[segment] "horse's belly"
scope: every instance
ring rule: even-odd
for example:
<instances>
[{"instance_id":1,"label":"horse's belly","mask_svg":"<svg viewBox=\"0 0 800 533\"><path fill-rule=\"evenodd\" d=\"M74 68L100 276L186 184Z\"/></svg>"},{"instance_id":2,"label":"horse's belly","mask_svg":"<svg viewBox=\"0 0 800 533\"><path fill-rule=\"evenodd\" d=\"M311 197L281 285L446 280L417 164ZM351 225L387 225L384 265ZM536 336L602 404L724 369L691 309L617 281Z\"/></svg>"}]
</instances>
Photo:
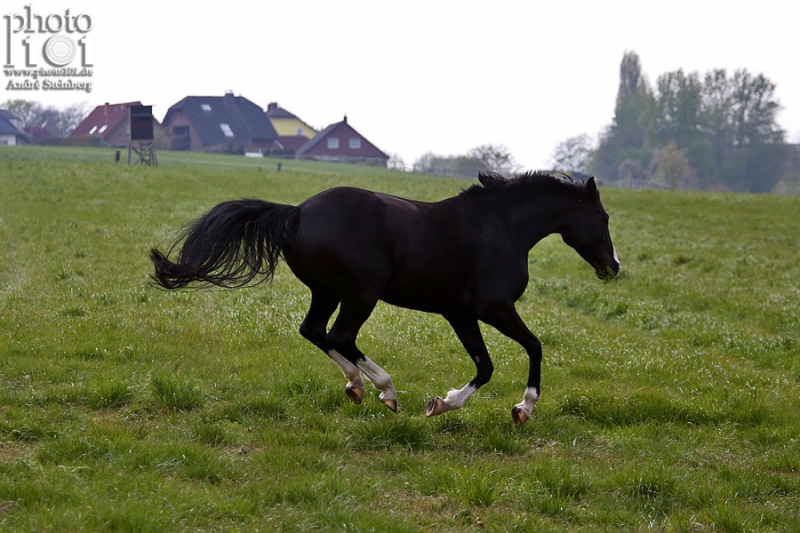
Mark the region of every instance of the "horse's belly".
<instances>
[{"instance_id":1,"label":"horse's belly","mask_svg":"<svg viewBox=\"0 0 800 533\"><path fill-rule=\"evenodd\" d=\"M466 296L467 290L466 284L462 284L460 290L449 281L429 277L411 278L404 277L391 279L380 298L387 303L405 308L441 314L458 309L463 309L466 303Z\"/></svg>"}]
</instances>

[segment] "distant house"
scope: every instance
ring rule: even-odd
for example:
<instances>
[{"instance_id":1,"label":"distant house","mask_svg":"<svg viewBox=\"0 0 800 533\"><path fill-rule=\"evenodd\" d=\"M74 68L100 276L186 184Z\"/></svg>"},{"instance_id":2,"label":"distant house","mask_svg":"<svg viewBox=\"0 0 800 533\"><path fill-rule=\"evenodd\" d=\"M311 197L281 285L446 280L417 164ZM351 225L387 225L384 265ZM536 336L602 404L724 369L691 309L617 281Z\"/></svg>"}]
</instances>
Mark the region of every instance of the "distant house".
<instances>
[{"instance_id":1,"label":"distant house","mask_svg":"<svg viewBox=\"0 0 800 533\"><path fill-rule=\"evenodd\" d=\"M301 135L297 136L280 136L276 142L278 150L287 151L291 153L295 153L306 144L309 142L309 138Z\"/></svg>"},{"instance_id":2,"label":"distant house","mask_svg":"<svg viewBox=\"0 0 800 533\"><path fill-rule=\"evenodd\" d=\"M286 152L295 153L311 139L317 134L316 130L292 113L282 108L275 102L270 102L268 106L266 113L279 136L277 143L277 148Z\"/></svg>"},{"instance_id":3,"label":"distant house","mask_svg":"<svg viewBox=\"0 0 800 533\"><path fill-rule=\"evenodd\" d=\"M24 132L29 135L33 144L36 144L53 138L53 136L46 128L38 126L34 126L30 127L25 127Z\"/></svg>"},{"instance_id":4,"label":"distant house","mask_svg":"<svg viewBox=\"0 0 800 533\"><path fill-rule=\"evenodd\" d=\"M246 98L228 93L222 97L188 96L169 108L163 122L168 134L172 137L171 146L172 150L225 150L262 149L271 150L275 145L278 135L270 120L261 108Z\"/></svg>"},{"instance_id":5,"label":"distant house","mask_svg":"<svg viewBox=\"0 0 800 533\"><path fill-rule=\"evenodd\" d=\"M127 145L130 138L129 107L133 105L141 105L140 101L115 104L106 103L97 107L70 133L69 137L90 137L97 136L101 138L104 144L115 146Z\"/></svg>"},{"instance_id":6,"label":"distant house","mask_svg":"<svg viewBox=\"0 0 800 533\"><path fill-rule=\"evenodd\" d=\"M280 137L304 137L308 140L313 138L317 132L309 125L290 112L282 108L275 102L270 102L268 106L266 113L276 131Z\"/></svg>"},{"instance_id":7,"label":"distant house","mask_svg":"<svg viewBox=\"0 0 800 533\"><path fill-rule=\"evenodd\" d=\"M377 166L386 166L389 156L379 149L348 124L346 115L343 121L330 125L299 149L296 153L297 159L304 159L367 164Z\"/></svg>"},{"instance_id":8,"label":"distant house","mask_svg":"<svg viewBox=\"0 0 800 533\"><path fill-rule=\"evenodd\" d=\"M7 110L0 110L0 145L14 145L27 144L31 142L30 136L24 133L22 121L14 114Z\"/></svg>"}]
</instances>

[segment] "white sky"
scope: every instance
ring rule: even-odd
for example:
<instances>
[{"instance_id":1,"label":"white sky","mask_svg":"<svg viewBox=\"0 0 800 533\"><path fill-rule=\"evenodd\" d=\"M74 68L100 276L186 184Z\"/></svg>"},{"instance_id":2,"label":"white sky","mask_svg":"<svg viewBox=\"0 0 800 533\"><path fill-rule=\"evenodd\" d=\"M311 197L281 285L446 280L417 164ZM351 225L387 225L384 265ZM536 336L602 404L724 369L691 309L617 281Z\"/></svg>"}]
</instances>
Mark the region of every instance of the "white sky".
<instances>
[{"instance_id":1,"label":"white sky","mask_svg":"<svg viewBox=\"0 0 800 533\"><path fill-rule=\"evenodd\" d=\"M662 73L682 68L686 72L744 68L755 74L762 73L777 85L777 95L783 107L778 119L791 141L800 142L800 0L721 1L695 0L515 1L356 1L328 0L228 2L45 0L32 3L34 14L90 14L96 53L92 92L7 91L8 78L2 78L0 100L24 98L59 107L86 100L92 105L140 100L161 120L170 106L188 95L220 96L229 89L265 108L273 100L317 129L348 116L348 122L385 152L399 154L409 166L425 151L454 156L484 143L504 144L524 168L545 168L557 143L582 132L595 136L611 122L619 77L619 65L625 51L636 51L651 83ZM3 0L0 15L22 12L27 0ZM5 56L7 31L4 17L0 47Z\"/></svg>"}]
</instances>

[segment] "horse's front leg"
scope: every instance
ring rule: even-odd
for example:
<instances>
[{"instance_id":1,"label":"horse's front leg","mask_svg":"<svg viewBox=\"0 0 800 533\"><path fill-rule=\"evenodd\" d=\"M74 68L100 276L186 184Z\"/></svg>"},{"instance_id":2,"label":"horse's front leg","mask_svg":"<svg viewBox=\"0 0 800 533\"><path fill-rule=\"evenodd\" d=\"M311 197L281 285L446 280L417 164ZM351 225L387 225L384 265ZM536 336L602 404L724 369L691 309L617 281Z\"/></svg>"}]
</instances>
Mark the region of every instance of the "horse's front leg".
<instances>
[{"instance_id":1,"label":"horse's front leg","mask_svg":"<svg viewBox=\"0 0 800 533\"><path fill-rule=\"evenodd\" d=\"M449 391L445 398L437 397L429 401L426 407L426 416L435 416L452 410L461 408L472 394L491 379L493 371L493 366L484 342L477 320L469 318L455 317L446 317L466 350L475 363L477 371L475 378L461 389Z\"/></svg>"},{"instance_id":2,"label":"horse's front leg","mask_svg":"<svg viewBox=\"0 0 800 533\"><path fill-rule=\"evenodd\" d=\"M529 357L529 375L523 400L512 408L512 418L515 425L520 427L526 423L531 415L533 408L541 396L541 371L542 349L540 341L532 334L518 314L512 303L494 308L481 317L483 321L494 327L503 334L519 343L526 351Z\"/></svg>"}]
</instances>

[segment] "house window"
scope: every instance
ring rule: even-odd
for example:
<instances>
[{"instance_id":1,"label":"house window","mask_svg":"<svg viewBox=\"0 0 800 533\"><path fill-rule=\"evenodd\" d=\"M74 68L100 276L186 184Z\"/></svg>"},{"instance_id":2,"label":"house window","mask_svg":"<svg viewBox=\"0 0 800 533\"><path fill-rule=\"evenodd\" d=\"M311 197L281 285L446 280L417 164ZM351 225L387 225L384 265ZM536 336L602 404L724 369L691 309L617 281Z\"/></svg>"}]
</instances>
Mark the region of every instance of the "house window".
<instances>
[{"instance_id":1,"label":"house window","mask_svg":"<svg viewBox=\"0 0 800 533\"><path fill-rule=\"evenodd\" d=\"M189 136L189 126L179 126L173 128L173 134L176 136Z\"/></svg>"},{"instance_id":2,"label":"house window","mask_svg":"<svg viewBox=\"0 0 800 533\"><path fill-rule=\"evenodd\" d=\"M220 127L226 137L234 137L234 134L231 129L229 125L225 123L220 123Z\"/></svg>"},{"instance_id":3,"label":"house window","mask_svg":"<svg viewBox=\"0 0 800 533\"><path fill-rule=\"evenodd\" d=\"M9 141L6 139L0 139L0 145L6 146L9 145Z\"/></svg>"},{"instance_id":4,"label":"house window","mask_svg":"<svg viewBox=\"0 0 800 533\"><path fill-rule=\"evenodd\" d=\"M297 128L296 131L296 135L298 136L302 136L304 135L304 131L303 128Z\"/></svg>"},{"instance_id":5,"label":"house window","mask_svg":"<svg viewBox=\"0 0 800 533\"><path fill-rule=\"evenodd\" d=\"M349 140L349 145L350 149L359 149L361 146L361 139L358 137L351 137Z\"/></svg>"},{"instance_id":6,"label":"house window","mask_svg":"<svg viewBox=\"0 0 800 533\"><path fill-rule=\"evenodd\" d=\"M201 104L201 109L206 112L211 112L211 106L208 104Z\"/></svg>"},{"instance_id":7,"label":"house window","mask_svg":"<svg viewBox=\"0 0 800 533\"><path fill-rule=\"evenodd\" d=\"M339 147L339 139L335 137L331 137L327 139L327 143L328 149L338 149Z\"/></svg>"}]
</instances>

